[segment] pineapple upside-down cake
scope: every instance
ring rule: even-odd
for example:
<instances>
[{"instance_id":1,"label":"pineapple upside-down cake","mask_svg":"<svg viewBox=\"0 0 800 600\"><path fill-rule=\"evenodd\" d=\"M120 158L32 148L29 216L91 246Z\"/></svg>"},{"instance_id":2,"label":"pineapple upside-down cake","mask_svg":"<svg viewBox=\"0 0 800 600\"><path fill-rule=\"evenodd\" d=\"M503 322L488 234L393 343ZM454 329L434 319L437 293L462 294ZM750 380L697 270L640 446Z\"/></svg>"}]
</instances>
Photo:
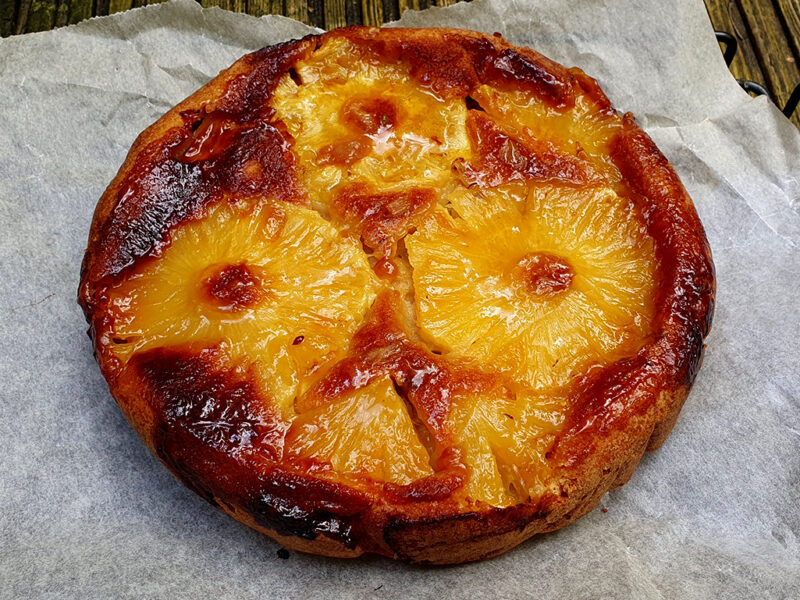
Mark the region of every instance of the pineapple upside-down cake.
<instances>
[{"instance_id":1,"label":"pineapple upside-down cake","mask_svg":"<svg viewBox=\"0 0 800 600\"><path fill-rule=\"evenodd\" d=\"M715 285L710 252L696 212L673 169L631 115L617 114L596 82L578 69L566 69L529 49L514 47L499 37L464 31L350 28L266 48L244 57L141 134L97 207L83 264L79 298L89 322L99 365L120 407L146 444L179 479L218 508L293 549L341 557L375 553L415 562L456 563L498 555L534 534L558 529L593 509L606 491L627 481L645 450L659 447L672 427L699 367L712 314Z\"/></svg>"}]
</instances>

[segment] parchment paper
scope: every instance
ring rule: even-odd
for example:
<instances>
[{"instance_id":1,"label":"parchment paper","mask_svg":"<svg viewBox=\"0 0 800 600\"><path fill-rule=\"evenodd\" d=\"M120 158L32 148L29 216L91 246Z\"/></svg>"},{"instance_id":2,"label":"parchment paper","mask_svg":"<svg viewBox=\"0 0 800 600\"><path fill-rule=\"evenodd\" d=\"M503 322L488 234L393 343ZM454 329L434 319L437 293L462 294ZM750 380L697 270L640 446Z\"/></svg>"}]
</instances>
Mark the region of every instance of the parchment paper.
<instances>
[{"instance_id":1,"label":"parchment paper","mask_svg":"<svg viewBox=\"0 0 800 600\"><path fill-rule=\"evenodd\" d=\"M152 457L122 417L96 367L76 298L80 261L95 203L117 170L138 132L245 52L306 33L311 29L285 18L256 18L200 8L193 1L181 0L57 30L0 41L0 447L0 598L453 598L800 598L800 379L798 297L800 293L800 134L765 98L752 99L739 89L724 65L701 0L482 1L405 15L399 25L447 25L502 32L512 42L529 45L565 65L578 65L599 79L617 107L633 111L676 167L695 202L710 239L718 274L718 306L704 366L672 435L659 452L646 456L629 485L605 496L603 507L561 532L540 537L496 559L452 568L419 568L378 558L344 561L291 553L286 561L277 556L279 545L228 518L183 487Z\"/></svg>"}]
</instances>

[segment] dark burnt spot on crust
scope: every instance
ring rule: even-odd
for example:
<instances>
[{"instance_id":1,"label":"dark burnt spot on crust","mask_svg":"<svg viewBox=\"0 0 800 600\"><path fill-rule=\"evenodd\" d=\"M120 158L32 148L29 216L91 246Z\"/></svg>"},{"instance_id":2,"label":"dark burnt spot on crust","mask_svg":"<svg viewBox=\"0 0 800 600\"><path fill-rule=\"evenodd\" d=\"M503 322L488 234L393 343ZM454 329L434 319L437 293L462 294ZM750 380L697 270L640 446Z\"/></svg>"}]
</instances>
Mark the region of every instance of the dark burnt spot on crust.
<instances>
[{"instance_id":1,"label":"dark burnt spot on crust","mask_svg":"<svg viewBox=\"0 0 800 600\"><path fill-rule=\"evenodd\" d=\"M355 491L334 483L311 479L276 470L262 481L262 486L246 507L258 524L285 536L294 536L311 540L322 534L341 542L348 548L354 548L363 537L358 530L360 513L366 510L370 503L368 498Z\"/></svg>"},{"instance_id":2,"label":"dark burnt spot on crust","mask_svg":"<svg viewBox=\"0 0 800 600\"><path fill-rule=\"evenodd\" d=\"M207 199L201 171L197 165L178 162L171 158L172 149L185 139L189 128L184 127L171 130L160 140L149 145L138 155L135 167L119 188L116 204L100 230L96 248L90 250L84 259L81 296L85 311L89 310L95 300L88 295L87 286L107 276L114 276L130 265L138 258L161 248L166 232L182 221L196 216Z\"/></svg>"},{"instance_id":3,"label":"dark burnt spot on crust","mask_svg":"<svg viewBox=\"0 0 800 600\"><path fill-rule=\"evenodd\" d=\"M266 298L267 294L263 281L244 262L236 265L223 265L215 267L202 283L202 289L209 302L220 310L228 312L236 312L256 306Z\"/></svg>"},{"instance_id":4,"label":"dark burnt spot on crust","mask_svg":"<svg viewBox=\"0 0 800 600\"><path fill-rule=\"evenodd\" d=\"M509 48L504 41L447 32L437 38L413 36L413 29L408 33L383 30L379 34L374 30L363 28L352 28L343 33L350 40L375 53L383 59L408 65L410 76L423 86L445 99L464 98L480 85L485 84L504 90L523 90L533 94L555 109L566 109L574 105L574 91L571 75L564 67L529 49Z\"/></svg>"},{"instance_id":5,"label":"dark burnt spot on crust","mask_svg":"<svg viewBox=\"0 0 800 600\"><path fill-rule=\"evenodd\" d=\"M238 121L242 122L268 119L272 116L268 101L281 76L290 71L298 61L308 56L315 49L317 36L308 36L302 39L290 41L261 49L246 56L242 59L250 68L244 73L234 78L229 84L223 95L214 103L213 110L219 110L234 115Z\"/></svg>"},{"instance_id":6,"label":"dark burnt spot on crust","mask_svg":"<svg viewBox=\"0 0 800 600\"><path fill-rule=\"evenodd\" d=\"M595 175L590 165L579 158L559 151L552 143L544 141L523 141L506 132L484 113L477 111L470 111L467 120L467 130L475 159L465 165L461 175L467 185L477 185L483 187L491 187L517 180L556 181L578 185L585 185L594 179Z\"/></svg>"},{"instance_id":7,"label":"dark burnt spot on crust","mask_svg":"<svg viewBox=\"0 0 800 600\"><path fill-rule=\"evenodd\" d=\"M391 32L387 35L385 29L378 38L370 30L355 28L349 32L351 40L366 47L387 61L404 63L408 66L410 76L422 86L429 89L444 99L463 97L480 84L470 57L462 46L460 37L447 36L435 41L430 38L423 38L396 36Z\"/></svg>"},{"instance_id":8,"label":"dark burnt spot on crust","mask_svg":"<svg viewBox=\"0 0 800 600\"><path fill-rule=\"evenodd\" d=\"M394 255L397 241L407 234L412 226L436 203L437 197L435 191L429 188L415 188L407 190L386 192L377 190L366 184L352 183L339 188L334 196L333 207L346 223L360 233L364 245L381 257L389 257Z\"/></svg>"},{"instance_id":9,"label":"dark burnt spot on crust","mask_svg":"<svg viewBox=\"0 0 800 600\"><path fill-rule=\"evenodd\" d=\"M172 158L181 163L197 163L203 177L204 191L211 195L222 192L233 194L259 193L286 200L296 197L298 192L294 176L295 160L290 151L291 136L283 130L280 123L257 122L251 123L239 123L231 114L220 112L205 114L192 111L182 114L185 121L191 123L192 133L182 142L172 149Z\"/></svg>"},{"instance_id":10,"label":"dark burnt spot on crust","mask_svg":"<svg viewBox=\"0 0 800 600\"><path fill-rule=\"evenodd\" d=\"M290 151L289 142L275 126L264 122L248 127L226 129L216 140L225 139L229 145L222 150L217 143L208 149L200 148L191 163L175 157L177 150L190 136L191 122L174 130L140 154L132 171L120 187L117 202L101 229L98 251L86 257L95 264L86 266L94 271L85 279L85 284L117 275L140 258L159 252L168 242L168 232L179 224L197 217L211 204L229 194L236 196L259 194L283 200L292 200L300 197L295 176L295 160ZM81 298L88 304L92 302L85 288Z\"/></svg>"},{"instance_id":11,"label":"dark burnt spot on crust","mask_svg":"<svg viewBox=\"0 0 800 600\"><path fill-rule=\"evenodd\" d=\"M155 424L154 443L158 456L187 486L216 506L244 507L258 523L281 534L311 539L322 533L352 548L360 537L357 533L358 515L368 507L369 501L363 494L343 486L281 471L275 464L280 458L286 425L269 407L252 383L224 370L221 350L214 348L193 351L189 348L182 350L156 349L135 357L132 362L149 389L149 400L160 420Z\"/></svg>"},{"instance_id":12,"label":"dark burnt spot on crust","mask_svg":"<svg viewBox=\"0 0 800 600\"><path fill-rule=\"evenodd\" d=\"M152 441L156 455L184 484L216 507L228 505L238 506L259 487L257 473L244 462L249 454L275 457L280 449L281 426L266 407L254 386L248 381L222 370L220 349L212 348L196 351L185 349L157 349L135 356L130 364L147 388L146 398L156 416L152 433Z\"/></svg>"}]
</instances>

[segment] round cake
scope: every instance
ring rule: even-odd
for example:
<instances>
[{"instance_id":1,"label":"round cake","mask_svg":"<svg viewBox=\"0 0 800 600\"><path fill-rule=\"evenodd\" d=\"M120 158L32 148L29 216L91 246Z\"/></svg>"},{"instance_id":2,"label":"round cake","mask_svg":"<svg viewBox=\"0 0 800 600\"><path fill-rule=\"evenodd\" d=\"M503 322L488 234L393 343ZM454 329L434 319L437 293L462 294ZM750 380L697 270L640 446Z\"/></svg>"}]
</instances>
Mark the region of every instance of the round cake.
<instances>
[{"instance_id":1,"label":"round cake","mask_svg":"<svg viewBox=\"0 0 800 600\"><path fill-rule=\"evenodd\" d=\"M99 365L119 406L145 443L179 480L220 509L292 549L338 557L375 553L412 562L447 564L492 557L541 532L561 528L595 508L606 491L627 481L645 451L657 448L668 436L697 373L712 317L715 287L711 253L695 209L672 167L630 114L618 114L593 78L495 36L460 30L348 28L268 47L245 56L142 133L96 209L81 273L79 300L86 315Z\"/></svg>"}]
</instances>

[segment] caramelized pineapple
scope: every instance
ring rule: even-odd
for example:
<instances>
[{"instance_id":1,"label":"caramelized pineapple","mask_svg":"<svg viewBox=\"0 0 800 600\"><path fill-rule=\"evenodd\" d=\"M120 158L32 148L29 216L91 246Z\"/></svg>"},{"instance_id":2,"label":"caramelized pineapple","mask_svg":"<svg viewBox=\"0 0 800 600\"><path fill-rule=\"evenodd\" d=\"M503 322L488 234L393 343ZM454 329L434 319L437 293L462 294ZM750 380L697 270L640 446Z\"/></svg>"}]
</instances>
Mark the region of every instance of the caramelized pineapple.
<instances>
[{"instance_id":1,"label":"caramelized pineapple","mask_svg":"<svg viewBox=\"0 0 800 600\"><path fill-rule=\"evenodd\" d=\"M404 485L433 473L429 461L429 455L420 441L402 399L397 394L390 380L386 378L369 385L346 397L325 406L302 413L293 422L286 439L286 452L290 457L311 459L320 464L326 464L339 473L368 477L376 481Z\"/></svg>"},{"instance_id":2,"label":"caramelized pineapple","mask_svg":"<svg viewBox=\"0 0 800 600\"><path fill-rule=\"evenodd\" d=\"M286 203L247 201L236 203L222 202L201 218L175 229L162 255L144 264L142 269L109 291L109 309L114 318L115 353L124 360L149 349L190 343L212 345L220 344L233 359L253 364L261 371L269 394L285 412L291 410L291 403L310 377L324 365L343 355L352 336L377 293L379 284L359 246L339 236L337 231L314 211Z\"/></svg>"},{"instance_id":3,"label":"caramelized pineapple","mask_svg":"<svg viewBox=\"0 0 800 600\"><path fill-rule=\"evenodd\" d=\"M625 482L645 448L663 442L696 374L713 303L713 265L693 207L671 167L630 116L618 115L593 79L497 37L464 31L345 29L265 49L243 59L144 133L98 207L82 274L80 301L91 323L98 360L121 407L148 444L180 479L231 515L296 549L338 556L373 552L414 561L452 563L497 555L536 533L557 529L596 506L605 490Z\"/></svg>"},{"instance_id":4,"label":"caramelized pineapple","mask_svg":"<svg viewBox=\"0 0 800 600\"><path fill-rule=\"evenodd\" d=\"M650 326L653 310L655 257L652 241L637 216L635 207L608 188L586 189L514 185L495 189L464 189L450 195L447 209L441 209L405 241L413 269L419 324L423 337L437 347L500 370L532 388L543 389L562 386L591 365L604 364L638 350Z\"/></svg>"},{"instance_id":5,"label":"caramelized pineapple","mask_svg":"<svg viewBox=\"0 0 800 600\"><path fill-rule=\"evenodd\" d=\"M522 391L501 396L483 396L467 397L456 403L451 416L451 424L464 449L465 463L471 468L471 475L464 491L469 500L502 507L520 503L542 495L547 488L547 480L550 470L544 457L563 423L566 399L557 395L545 395Z\"/></svg>"},{"instance_id":6,"label":"caramelized pineapple","mask_svg":"<svg viewBox=\"0 0 800 600\"><path fill-rule=\"evenodd\" d=\"M421 185L441 188L450 185L452 161L469 155L469 144L465 129L466 107L461 99L443 100L422 89L409 77L407 68L365 56L362 63L344 58L365 53L345 39L331 41L316 52L312 59L297 65L295 78L285 75L277 85L271 104L295 141L296 152L303 166L300 175L314 205L324 212L331 204L331 191L340 184L350 182L379 183L381 188Z\"/></svg>"}]
</instances>

